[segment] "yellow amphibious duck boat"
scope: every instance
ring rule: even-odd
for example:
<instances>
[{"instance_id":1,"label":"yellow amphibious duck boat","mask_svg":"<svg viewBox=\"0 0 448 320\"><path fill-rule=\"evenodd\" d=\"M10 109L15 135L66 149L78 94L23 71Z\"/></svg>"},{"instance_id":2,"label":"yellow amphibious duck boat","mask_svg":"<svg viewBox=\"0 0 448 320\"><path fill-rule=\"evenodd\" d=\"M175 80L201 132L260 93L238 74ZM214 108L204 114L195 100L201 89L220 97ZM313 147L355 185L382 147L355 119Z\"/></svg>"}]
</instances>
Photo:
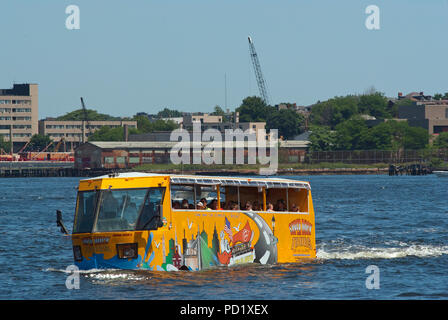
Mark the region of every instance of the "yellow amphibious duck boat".
<instances>
[{"instance_id":1,"label":"yellow amphibious duck boat","mask_svg":"<svg viewBox=\"0 0 448 320\"><path fill-rule=\"evenodd\" d=\"M270 264L296 262L316 257L315 236L315 220L310 186L308 182L277 178L253 178L135 173L121 173L80 180L72 236L73 249L75 264L81 269L145 269L158 271L201 270L217 266L227 266L249 263Z\"/></svg>"}]
</instances>

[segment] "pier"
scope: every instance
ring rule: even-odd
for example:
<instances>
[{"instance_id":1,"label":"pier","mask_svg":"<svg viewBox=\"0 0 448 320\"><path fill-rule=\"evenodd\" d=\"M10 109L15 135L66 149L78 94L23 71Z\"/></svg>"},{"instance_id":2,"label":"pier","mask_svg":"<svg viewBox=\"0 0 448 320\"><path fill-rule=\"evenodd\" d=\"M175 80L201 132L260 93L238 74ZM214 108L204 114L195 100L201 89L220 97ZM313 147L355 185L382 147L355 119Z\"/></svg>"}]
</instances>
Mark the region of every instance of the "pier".
<instances>
[{"instance_id":1,"label":"pier","mask_svg":"<svg viewBox=\"0 0 448 320\"><path fill-rule=\"evenodd\" d=\"M432 172L431 168L430 168L423 164L419 164L401 165L392 165L394 164L389 165L389 176L409 175L416 176L431 174Z\"/></svg>"},{"instance_id":2,"label":"pier","mask_svg":"<svg viewBox=\"0 0 448 320\"><path fill-rule=\"evenodd\" d=\"M43 161L9 162L4 162L0 162L0 178L25 177L92 177L106 174L111 172L113 170L107 169L75 169L73 162L49 162Z\"/></svg>"},{"instance_id":3,"label":"pier","mask_svg":"<svg viewBox=\"0 0 448 320\"><path fill-rule=\"evenodd\" d=\"M49 177L54 176L58 177L69 176L75 176L78 170L75 170L74 167L73 162L58 162L36 161L2 161L0 164L0 177Z\"/></svg>"}]
</instances>

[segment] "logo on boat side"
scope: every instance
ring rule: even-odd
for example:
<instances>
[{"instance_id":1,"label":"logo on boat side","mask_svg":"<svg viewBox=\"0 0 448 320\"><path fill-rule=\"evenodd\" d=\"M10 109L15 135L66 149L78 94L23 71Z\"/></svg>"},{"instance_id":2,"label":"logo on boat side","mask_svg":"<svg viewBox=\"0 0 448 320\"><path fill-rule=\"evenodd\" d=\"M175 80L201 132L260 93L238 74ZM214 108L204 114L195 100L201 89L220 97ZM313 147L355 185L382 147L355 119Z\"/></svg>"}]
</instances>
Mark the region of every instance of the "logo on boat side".
<instances>
[{"instance_id":1,"label":"logo on boat side","mask_svg":"<svg viewBox=\"0 0 448 320\"><path fill-rule=\"evenodd\" d=\"M291 250L296 251L300 250L299 248L303 247L308 249L312 249L312 245L310 237L303 237L303 235L307 236L311 235L312 228L312 224L304 219L296 219L289 223L289 228L291 236L292 234Z\"/></svg>"},{"instance_id":2,"label":"logo on boat side","mask_svg":"<svg viewBox=\"0 0 448 320\"><path fill-rule=\"evenodd\" d=\"M311 235L312 228L312 224L307 221L303 219L295 219L289 224L289 228L291 235Z\"/></svg>"},{"instance_id":3,"label":"logo on boat side","mask_svg":"<svg viewBox=\"0 0 448 320\"><path fill-rule=\"evenodd\" d=\"M93 238L95 239L89 238L84 238L82 241L84 245L89 245L96 244L94 245L101 244L108 244L110 238L108 237L100 237L96 238Z\"/></svg>"}]
</instances>

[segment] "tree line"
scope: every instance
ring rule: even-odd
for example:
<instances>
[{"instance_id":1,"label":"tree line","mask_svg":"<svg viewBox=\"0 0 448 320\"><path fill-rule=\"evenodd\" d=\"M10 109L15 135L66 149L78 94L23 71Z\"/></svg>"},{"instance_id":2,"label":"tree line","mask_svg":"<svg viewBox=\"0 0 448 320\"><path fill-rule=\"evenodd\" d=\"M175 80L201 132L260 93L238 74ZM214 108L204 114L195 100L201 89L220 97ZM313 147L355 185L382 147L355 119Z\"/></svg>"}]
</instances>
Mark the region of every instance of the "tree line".
<instances>
[{"instance_id":1,"label":"tree line","mask_svg":"<svg viewBox=\"0 0 448 320\"><path fill-rule=\"evenodd\" d=\"M310 133L310 151L356 150L387 150L435 148L448 148L448 133L441 133L430 146L430 137L424 128L409 126L406 121L396 121L399 106L413 104L409 99L403 99L393 103L382 93L373 90L360 95L349 95L336 97L323 101L319 101L312 105L310 114L306 117L295 110L292 103L284 103L288 108L279 110L276 106L267 105L260 97L254 96L246 97L235 111L239 112L239 122L266 122L266 130L277 129L279 136L285 139L291 139L309 129ZM132 134L165 131L171 131L179 127L174 121L160 119L184 116L182 111L165 108L156 114L156 120L151 121L146 115L137 115L127 118L121 118L99 113L94 110L87 109L88 119L92 121L97 120L137 120L137 129L130 128L128 133ZM122 127L113 128L104 126L89 136L88 141L124 141L124 132ZM40 150L51 142L50 137L36 135L31 138L28 151ZM79 109L57 118L57 120L84 120L84 111ZM222 116L224 122L231 121L231 116L219 106L215 106L211 114ZM0 135L0 147L9 152L9 143L4 141ZM379 120L376 125L368 125L368 116ZM444 95L440 94L433 95L437 99L443 99L448 98L448 92Z\"/></svg>"}]
</instances>

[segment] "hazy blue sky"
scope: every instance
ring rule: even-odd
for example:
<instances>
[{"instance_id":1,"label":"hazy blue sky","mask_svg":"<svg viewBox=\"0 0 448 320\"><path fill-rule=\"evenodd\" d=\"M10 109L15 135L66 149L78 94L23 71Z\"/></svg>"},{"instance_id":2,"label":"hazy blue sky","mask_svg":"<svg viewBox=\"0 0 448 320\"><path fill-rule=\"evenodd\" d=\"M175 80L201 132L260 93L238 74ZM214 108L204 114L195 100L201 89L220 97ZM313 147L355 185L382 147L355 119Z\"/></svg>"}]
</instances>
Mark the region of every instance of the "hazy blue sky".
<instances>
[{"instance_id":1,"label":"hazy blue sky","mask_svg":"<svg viewBox=\"0 0 448 320\"><path fill-rule=\"evenodd\" d=\"M1 0L0 5L0 62L0 88L10 88L15 83L33 82L40 85L39 118L61 115L80 107L80 96L84 97L88 106L105 113L130 116L140 111L155 113L164 107L176 108L186 111L211 111L216 104L224 106L224 74L227 74L228 106L232 111L247 95L259 95L249 55L247 36L252 36L273 103L290 102L306 105L338 95L363 92L372 86L390 96L395 96L397 92L424 91L429 94L448 91L448 4L446 0L337 0L157 0L104 1L100 0ZM373 4L380 8L380 30L369 30L365 27L366 7ZM73 4L80 7L80 30L68 30L65 25L67 6Z\"/></svg>"}]
</instances>

